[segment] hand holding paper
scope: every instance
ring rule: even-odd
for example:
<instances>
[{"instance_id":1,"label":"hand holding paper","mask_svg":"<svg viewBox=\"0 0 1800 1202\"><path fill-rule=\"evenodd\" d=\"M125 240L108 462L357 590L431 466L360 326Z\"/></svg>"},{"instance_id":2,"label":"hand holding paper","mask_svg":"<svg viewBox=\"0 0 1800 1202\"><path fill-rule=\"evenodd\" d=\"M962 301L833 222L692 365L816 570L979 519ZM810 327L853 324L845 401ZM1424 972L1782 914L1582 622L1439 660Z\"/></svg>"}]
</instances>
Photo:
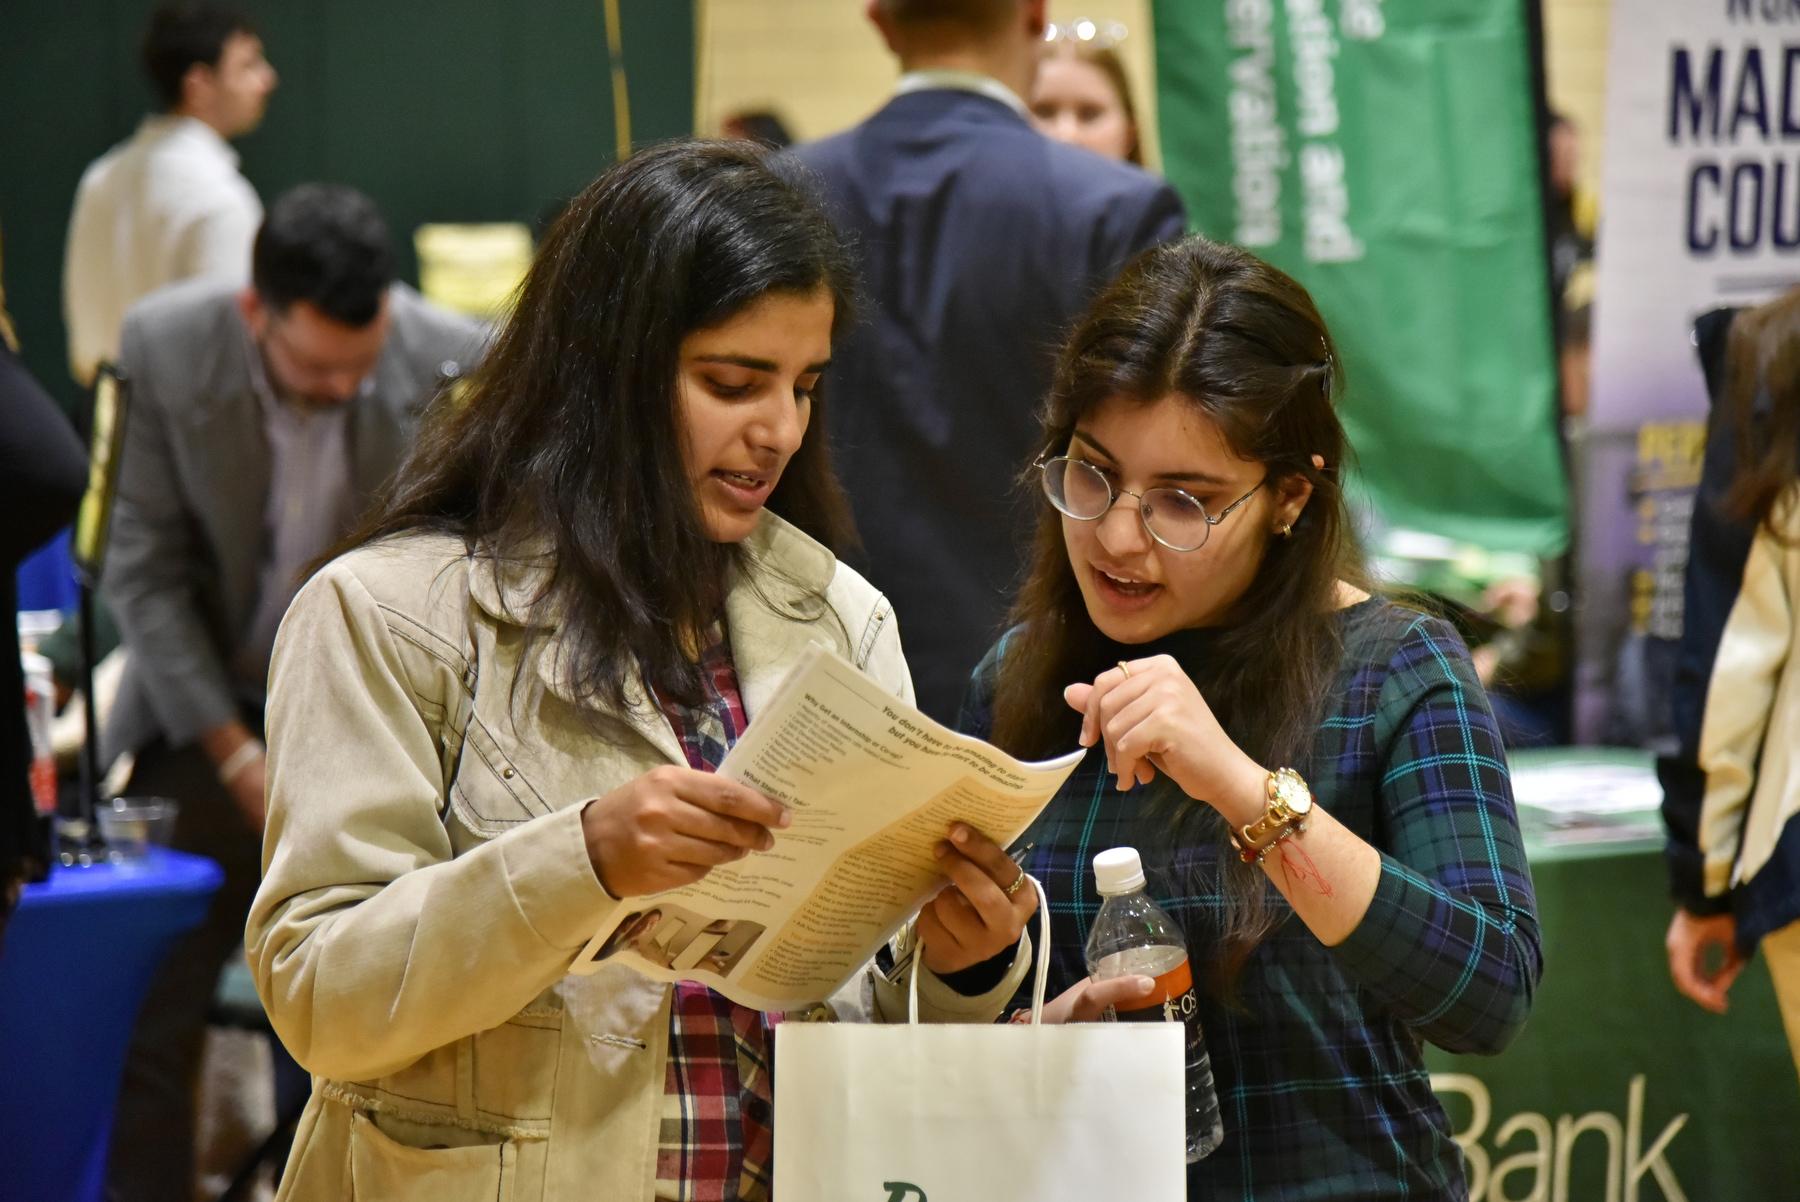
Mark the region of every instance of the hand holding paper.
<instances>
[{"instance_id":1,"label":"hand holding paper","mask_svg":"<svg viewBox=\"0 0 1800 1202\"><path fill-rule=\"evenodd\" d=\"M993 840L961 822L953 824L948 838L934 849L941 869L951 882L920 910L917 925L924 961L932 972L943 976L985 961L1016 945L1027 921L1038 907L1036 890L1016 887L1026 880L1022 870Z\"/></svg>"},{"instance_id":2,"label":"hand holding paper","mask_svg":"<svg viewBox=\"0 0 1800 1202\"><path fill-rule=\"evenodd\" d=\"M1040 764L1023 763L983 742L946 729L896 698L835 654L818 647L806 653L725 759L717 776L671 768L658 770L593 803L582 815L591 855L609 892L638 903L618 910L575 959L572 972L592 972L608 957L656 979L698 979L744 1005L775 1011L800 1008L831 996L922 906L926 967L942 973L987 960L1016 942L1033 905L1029 889L1007 894L1019 871L999 848L1029 825L1068 776L1081 752ZM963 843L936 854L954 822L970 832Z\"/></svg>"},{"instance_id":3,"label":"hand holding paper","mask_svg":"<svg viewBox=\"0 0 1800 1202\"><path fill-rule=\"evenodd\" d=\"M720 775L669 765L655 769L585 806L581 820L589 856L603 887L614 897L636 897L696 882L717 866L737 860L752 851L765 851L774 845L770 829L786 827L790 818L785 808L754 790Z\"/></svg>"}]
</instances>

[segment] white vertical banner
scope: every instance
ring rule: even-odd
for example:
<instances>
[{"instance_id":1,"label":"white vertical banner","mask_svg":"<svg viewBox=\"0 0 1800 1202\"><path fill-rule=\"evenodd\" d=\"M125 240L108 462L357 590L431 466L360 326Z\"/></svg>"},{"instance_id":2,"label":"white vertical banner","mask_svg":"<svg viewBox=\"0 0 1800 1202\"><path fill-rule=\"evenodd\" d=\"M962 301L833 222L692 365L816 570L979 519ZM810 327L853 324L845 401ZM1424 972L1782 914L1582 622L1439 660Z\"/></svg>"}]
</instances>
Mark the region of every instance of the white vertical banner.
<instances>
[{"instance_id":1,"label":"white vertical banner","mask_svg":"<svg viewBox=\"0 0 1800 1202\"><path fill-rule=\"evenodd\" d=\"M1708 398L1691 334L1696 317L1715 308L1760 303L1800 281L1800 6L1790 0L1613 0L1608 68L1589 430L1572 443L1579 489L1581 597L1576 724L1581 740L1658 746L1669 736L1668 694L1681 619L1688 522L1700 469Z\"/></svg>"}]
</instances>

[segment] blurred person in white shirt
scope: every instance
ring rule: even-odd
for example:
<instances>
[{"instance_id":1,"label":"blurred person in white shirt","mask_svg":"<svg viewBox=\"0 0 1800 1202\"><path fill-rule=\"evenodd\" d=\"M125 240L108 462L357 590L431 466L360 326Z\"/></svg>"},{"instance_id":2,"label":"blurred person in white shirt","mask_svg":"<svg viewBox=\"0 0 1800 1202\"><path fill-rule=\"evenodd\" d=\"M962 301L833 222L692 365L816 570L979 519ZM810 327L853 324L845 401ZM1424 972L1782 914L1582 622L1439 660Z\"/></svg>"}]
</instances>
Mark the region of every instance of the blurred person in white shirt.
<instances>
[{"instance_id":1,"label":"blurred person in white shirt","mask_svg":"<svg viewBox=\"0 0 1800 1202\"><path fill-rule=\"evenodd\" d=\"M227 143L257 128L278 78L252 25L237 12L204 5L169 5L153 13L142 46L142 64L165 110L145 117L134 134L86 168L78 188L66 243L64 301L71 369L78 383L89 384L100 362L116 357L124 313L137 299L169 283L204 275L248 281L251 245L264 213L256 192L238 171L238 156Z\"/></svg>"}]
</instances>

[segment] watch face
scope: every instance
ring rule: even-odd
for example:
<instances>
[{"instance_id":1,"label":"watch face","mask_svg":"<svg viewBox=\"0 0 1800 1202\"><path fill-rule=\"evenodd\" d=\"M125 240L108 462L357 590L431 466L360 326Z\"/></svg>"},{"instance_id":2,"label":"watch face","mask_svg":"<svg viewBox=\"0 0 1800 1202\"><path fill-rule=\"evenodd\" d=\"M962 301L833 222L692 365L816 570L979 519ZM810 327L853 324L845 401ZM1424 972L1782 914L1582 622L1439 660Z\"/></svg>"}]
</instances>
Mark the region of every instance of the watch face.
<instances>
[{"instance_id":1,"label":"watch face","mask_svg":"<svg viewBox=\"0 0 1800 1202\"><path fill-rule=\"evenodd\" d=\"M1290 771L1276 772L1274 788L1276 804L1293 815L1304 815L1312 809L1313 798L1307 785L1298 774Z\"/></svg>"}]
</instances>

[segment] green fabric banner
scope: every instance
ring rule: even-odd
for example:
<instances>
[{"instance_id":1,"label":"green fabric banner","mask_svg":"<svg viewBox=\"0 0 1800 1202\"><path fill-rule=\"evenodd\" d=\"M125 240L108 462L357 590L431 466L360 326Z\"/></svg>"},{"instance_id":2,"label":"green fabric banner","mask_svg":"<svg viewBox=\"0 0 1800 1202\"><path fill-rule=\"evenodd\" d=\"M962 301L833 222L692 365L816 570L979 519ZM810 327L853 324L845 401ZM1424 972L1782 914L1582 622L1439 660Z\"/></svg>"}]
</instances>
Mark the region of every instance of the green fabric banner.
<instances>
[{"instance_id":1,"label":"green fabric banner","mask_svg":"<svg viewBox=\"0 0 1800 1202\"><path fill-rule=\"evenodd\" d=\"M1554 371L1524 0L1157 0L1154 11L1162 149L1168 177L1181 193L1197 230L1242 245L1288 271L1309 288L1337 339L1349 382L1341 409L1356 451L1362 483L1383 525L1425 530L1492 549L1553 554L1567 544L1567 492L1556 436Z\"/></svg>"}]
</instances>

